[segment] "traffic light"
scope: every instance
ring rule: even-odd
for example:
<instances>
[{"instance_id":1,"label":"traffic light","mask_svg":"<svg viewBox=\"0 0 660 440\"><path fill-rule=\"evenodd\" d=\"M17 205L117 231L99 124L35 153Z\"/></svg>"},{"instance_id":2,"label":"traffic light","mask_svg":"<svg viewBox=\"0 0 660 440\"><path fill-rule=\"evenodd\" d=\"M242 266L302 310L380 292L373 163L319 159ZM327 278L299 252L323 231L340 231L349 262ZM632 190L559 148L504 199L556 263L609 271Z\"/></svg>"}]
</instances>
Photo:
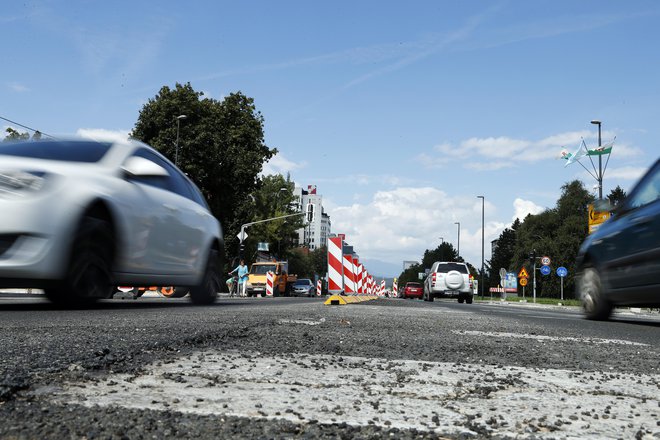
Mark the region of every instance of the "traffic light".
<instances>
[{"instance_id":1,"label":"traffic light","mask_svg":"<svg viewBox=\"0 0 660 440\"><path fill-rule=\"evenodd\" d=\"M533 267L535 265L535 261L536 257L535 250L534 251L529 253L529 257L530 265Z\"/></svg>"}]
</instances>

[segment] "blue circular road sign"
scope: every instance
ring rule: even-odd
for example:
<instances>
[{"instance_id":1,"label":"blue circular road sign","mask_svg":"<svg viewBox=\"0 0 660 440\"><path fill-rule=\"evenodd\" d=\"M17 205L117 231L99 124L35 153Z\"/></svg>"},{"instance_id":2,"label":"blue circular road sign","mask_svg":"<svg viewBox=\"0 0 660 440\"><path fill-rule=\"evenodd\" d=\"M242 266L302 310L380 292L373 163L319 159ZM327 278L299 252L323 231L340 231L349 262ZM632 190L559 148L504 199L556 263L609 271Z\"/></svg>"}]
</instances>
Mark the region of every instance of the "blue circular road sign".
<instances>
[{"instance_id":1,"label":"blue circular road sign","mask_svg":"<svg viewBox=\"0 0 660 440\"><path fill-rule=\"evenodd\" d=\"M551 272L551 268L548 266L541 266L540 271L542 275L549 275Z\"/></svg>"},{"instance_id":2,"label":"blue circular road sign","mask_svg":"<svg viewBox=\"0 0 660 440\"><path fill-rule=\"evenodd\" d=\"M566 277L568 273L567 269L564 267L562 266L557 268L556 273L559 277Z\"/></svg>"}]
</instances>

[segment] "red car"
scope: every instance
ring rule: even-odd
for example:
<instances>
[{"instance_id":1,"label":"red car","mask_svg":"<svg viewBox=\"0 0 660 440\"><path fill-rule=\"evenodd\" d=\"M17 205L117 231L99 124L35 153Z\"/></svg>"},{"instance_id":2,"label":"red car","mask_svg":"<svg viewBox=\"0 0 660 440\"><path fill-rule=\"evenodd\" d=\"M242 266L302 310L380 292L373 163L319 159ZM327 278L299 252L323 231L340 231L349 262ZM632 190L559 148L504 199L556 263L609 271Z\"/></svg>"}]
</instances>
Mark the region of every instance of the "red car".
<instances>
[{"instance_id":1,"label":"red car","mask_svg":"<svg viewBox=\"0 0 660 440\"><path fill-rule=\"evenodd\" d=\"M404 299L407 298L423 298L423 287L420 283L414 282L408 282L405 286L403 295Z\"/></svg>"}]
</instances>

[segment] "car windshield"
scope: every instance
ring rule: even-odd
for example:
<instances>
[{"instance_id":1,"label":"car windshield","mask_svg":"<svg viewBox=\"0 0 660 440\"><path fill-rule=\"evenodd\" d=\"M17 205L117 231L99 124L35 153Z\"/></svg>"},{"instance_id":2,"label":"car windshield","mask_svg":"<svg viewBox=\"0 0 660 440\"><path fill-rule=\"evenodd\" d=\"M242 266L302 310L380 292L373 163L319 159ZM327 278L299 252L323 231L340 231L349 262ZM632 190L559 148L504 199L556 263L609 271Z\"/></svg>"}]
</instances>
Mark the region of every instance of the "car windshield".
<instances>
[{"instance_id":1,"label":"car windshield","mask_svg":"<svg viewBox=\"0 0 660 440\"><path fill-rule=\"evenodd\" d=\"M90 141L45 141L14 142L5 144L0 144L0 155L6 155L40 159L73 162L95 163L101 160L113 144L109 143Z\"/></svg>"},{"instance_id":2,"label":"car windshield","mask_svg":"<svg viewBox=\"0 0 660 440\"><path fill-rule=\"evenodd\" d=\"M251 269L251 273L254 274L259 274L261 275L265 274L270 271L275 272L276 270L276 265L272 264L273 265L253 265Z\"/></svg>"},{"instance_id":3,"label":"car windshield","mask_svg":"<svg viewBox=\"0 0 660 440\"><path fill-rule=\"evenodd\" d=\"M308 286L312 284L310 279L300 279L295 282L294 285L299 286Z\"/></svg>"},{"instance_id":4,"label":"car windshield","mask_svg":"<svg viewBox=\"0 0 660 440\"><path fill-rule=\"evenodd\" d=\"M468 273L466 265L461 263L444 263L438 265L437 272L441 272L444 273L452 271L457 271L461 273L466 274Z\"/></svg>"}]
</instances>

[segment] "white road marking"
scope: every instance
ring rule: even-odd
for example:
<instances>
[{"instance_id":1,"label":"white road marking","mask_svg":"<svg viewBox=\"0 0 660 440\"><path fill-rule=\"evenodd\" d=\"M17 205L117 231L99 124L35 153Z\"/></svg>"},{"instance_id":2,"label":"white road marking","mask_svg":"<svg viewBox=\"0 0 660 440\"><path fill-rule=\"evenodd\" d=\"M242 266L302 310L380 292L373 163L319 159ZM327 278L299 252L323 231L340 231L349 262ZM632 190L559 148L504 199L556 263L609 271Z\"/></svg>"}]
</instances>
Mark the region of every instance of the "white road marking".
<instances>
[{"instance_id":1,"label":"white road marking","mask_svg":"<svg viewBox=\"0 0 660 440\"><path fill-rule=\"evenodd\" d=\"M648 375L462 364L300 354L272 357L257 353L219 352L200 352L190 357L149 367L146 375L115 375L100 382L71 383L53 395L53 400L138 409L172 410L193 413L265 418L281 418L302 423L313 420L323 423L345 422L352 425L374 424L385 427L412 428L446 434L475 433L514 438L633 438L639 430L660 434L656 421L660 418L659 395L660 375Z\"/></svg>"},{"instance_id":2,"label":"white road marking","mask_svg":"<svg viewBox=\"0 0 660 440\"><path fill-rule=\"evenodd\" d=\"M616 344L648 347L649 344L635 342L631 341L614 339L587 338L562 337L539 335L522 334L518 333L498 332L472 331L462 331L452 330L452 333L460 335L487 336L485 337L507 338L530 339L540 341L563 342L576 342L594 344Z\"/></svg>"}]
</instances>

